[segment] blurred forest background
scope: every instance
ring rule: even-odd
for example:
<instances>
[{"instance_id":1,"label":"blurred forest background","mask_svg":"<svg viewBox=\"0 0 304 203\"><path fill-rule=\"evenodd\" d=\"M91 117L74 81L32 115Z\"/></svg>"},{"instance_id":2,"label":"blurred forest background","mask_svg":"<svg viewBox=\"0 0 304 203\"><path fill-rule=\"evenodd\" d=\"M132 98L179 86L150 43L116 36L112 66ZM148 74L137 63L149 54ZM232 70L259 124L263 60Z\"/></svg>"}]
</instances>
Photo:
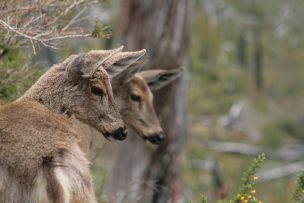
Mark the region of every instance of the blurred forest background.
<instances>
[{"instance_id":1,"label":"blurred forest background","mask_svg":"<svg viewBox=\"0 0 304 203\"><path fill-rule=\"evenodd\" d=\"M237 190L243 173L249 166L253 157L264 151L268 159L257 174L259 178L256 184L257 196L266 203L286 203L293 202L292 193L296 186L296 176L304 167L304 114L303 110L304 98L304 11L304 0L280 0L192 0L144 1L134 0L120 1L116 0L96 1L75 1L69 0L59 6L60 10L53 6L55 1L43 0L44 9L37 10L37 14L50 17L44 21L44 17L34 18L34 12L27 18L20 13L16 14L17 6L5 12L8 2L17 5L27 1L10 0L0 3L0 81L0 100L12 101L20 96L27 89L53 64L60 62L69 55L93 49L107 49L123 45L129 50L144 48L148 50L147 68L162 68L178 66L186 67L184 77L165 91L173 90L174 107L179 109L176 114L160 116L165 129L169 134L169 139L157 149L153 149L139 158L142 152L137 150L136 160L125 153L119 154L128 160L127 164L120 162L116 163L117 167L136 169L149 155L152 160L147 171L152 170L152 178L158 178L159 188L154 188L150 191L152 198L141 202L165 202L169 199L174 202L178 202L173 194L178 193L178 198L181 202L189 200L197 203L203 193L212 202L224 198L229 199ZM102 202L126 202L121 197L107 194L107 183L111 177L114 155L124 143L106 143L92 169L97 195ZM178 126L170 125L163 120L174 117L180 118ZM127 150L131 151L134 145L149 145L141 140L135 142L129 141ZM156 106L161 115L163 105L171 105L170 99L162 105L157 96ZM172 157L165 163L159 163L165 155ZM184 98L186 103L187 115L184 111ZM178 36L177 44L173 36ZM130 183L123 186L128 189ZM172 131L177 126L178 132ZM164 95L163 91L156 95ZM37 38L27 38L33 35Z\"/></svg>"}]
</instances>

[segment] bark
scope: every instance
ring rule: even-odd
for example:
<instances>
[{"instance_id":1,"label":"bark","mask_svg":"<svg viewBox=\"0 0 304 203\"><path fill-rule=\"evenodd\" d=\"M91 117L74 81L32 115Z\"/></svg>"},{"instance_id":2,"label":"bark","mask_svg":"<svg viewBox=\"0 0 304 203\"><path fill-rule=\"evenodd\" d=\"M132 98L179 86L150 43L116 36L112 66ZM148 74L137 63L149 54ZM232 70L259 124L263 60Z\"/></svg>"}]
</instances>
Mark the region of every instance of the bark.
<instances>
[{"instance_id":1,"label":"bark","mask_svg":"<svg viewBox=\"0 0 304 203\"><path fill-rule=\"evenodd\" d=\"M178 80L159 91L154 93L154 103L163 128L167 136L165 140L159 147L152 146L144 142L137 135L130 135L126 142L115 144L114 149L113 165L109 179L108 197L114 197L115 202L133 203L136 202L180 202L183 195L182 186L180 175L182 156L182 150L186 141L186 107L185 103L188 74L187 69L182 77ZM145 1L137 0L125 0L121 2L120 31L121 42L125 47L126 50L138 50L143 48L147 49L147 67L153 68L172 69L186 66L187 61L189 26L189 18L190 0L149 0Z\"/></svg>"}]
</instances>

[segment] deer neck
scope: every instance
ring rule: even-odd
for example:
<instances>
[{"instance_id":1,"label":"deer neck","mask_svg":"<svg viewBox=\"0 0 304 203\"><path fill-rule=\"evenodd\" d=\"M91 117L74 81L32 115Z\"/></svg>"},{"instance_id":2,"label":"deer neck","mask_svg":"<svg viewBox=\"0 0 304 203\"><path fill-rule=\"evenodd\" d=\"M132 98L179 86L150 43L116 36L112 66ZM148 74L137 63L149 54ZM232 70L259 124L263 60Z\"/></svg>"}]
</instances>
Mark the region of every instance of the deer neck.
<instances>
[{"instance_id":1,"label":"deer neck","mask_svg":"<svg viewBox=\"0 0 304 203\"><path fill-rule=\"evenodd\" d=\"M41 76L37 82L28 90L26 91L24 95L20 97L17 101L36 101L41 103L47 107L52 111L55 112L60 113L62 109L62 96L64 91L64 87L66 83L66 73L65 66L66 68L65 62L61 64L55 65L48 70L45 74Z\"/></svg>"}]
</instances>

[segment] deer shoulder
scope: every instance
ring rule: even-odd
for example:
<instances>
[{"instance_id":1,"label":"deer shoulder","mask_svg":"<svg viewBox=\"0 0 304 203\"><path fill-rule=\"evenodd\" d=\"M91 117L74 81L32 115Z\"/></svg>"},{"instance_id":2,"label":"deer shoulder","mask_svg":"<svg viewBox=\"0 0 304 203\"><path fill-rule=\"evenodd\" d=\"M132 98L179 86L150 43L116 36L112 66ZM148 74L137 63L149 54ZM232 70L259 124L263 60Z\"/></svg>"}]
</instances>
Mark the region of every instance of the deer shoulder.
<instances>
[{"instance_id":1,"label":"deer shoulder","mask_svg":"<svg viewBox=\"0 0 304 203\"><path fill-rule=\"evenodd\" d=\"M41 104L34 102L17 102L0 107L0 202L96 202L89 169L89 163L78 146L79 140L77 133L71 126L70 121L65 118L50 111Z\"/></svg>"}]
</instances>

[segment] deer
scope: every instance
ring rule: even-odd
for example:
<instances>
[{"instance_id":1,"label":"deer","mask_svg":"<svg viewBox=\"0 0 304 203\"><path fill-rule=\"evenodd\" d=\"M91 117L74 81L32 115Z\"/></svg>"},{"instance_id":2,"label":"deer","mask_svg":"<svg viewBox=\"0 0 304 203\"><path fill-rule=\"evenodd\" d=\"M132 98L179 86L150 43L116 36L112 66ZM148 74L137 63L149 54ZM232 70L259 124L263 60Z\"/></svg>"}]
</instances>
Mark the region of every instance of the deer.
<instances>
[{"instance_id":1,"label":"deer","mask_svg":"<svg viewBox=\"0 0 304 203\"><path fill-rule=\"evenodd\" d=\"M91 175L89 169L89 163L79 146L79 136L72 126L71 120L61 115L51 111L45 106L35 101L21 101L4 105L0 107L0 202L7 203L17 203L21 202L28 203L82 203L86 202L91 203L97 203L94 192Z\"/></svg>"},{"instance_id":2,"label":"deer","mask_svg":"<svg viewBox=\"0 0 304 203\"><path fill-rule=\"evenodd\" d=\"M109 77L113 78L134 63L144 55L147 50L143 50L136 52L122 52L123 46L117 49L109 50L96 50L86 53L77 55L73 55L69 57L61 63L53 66L43 75L39 78L37 82L24 93L17 101L36 101L48 107L51 111L65 115L69 118L73 116L82 122L91 126L99 132L106 138L110 140L113 139L124 140L127 134L126 129L120 117L119 113L115 104Z\"/></svg>"},{"instance_id":3,"label":"deer","mask_svg":"<svg viewBox=\"0 0 304 203\"><path fill-rule=\"evenodd\" d=\"M0 196L0 202L96 202L93 191L89 169L89 163L79 146L79 137L69 119L72 115L99 131L105 138L123 140L126 136L125 128L115 103L109 78L116 76L145 54L145 49L138 52L121 52L122 48L114 50L91 52L70 57L62 63L52 67L20 98L14 102L0 107Z\"/></svg>"},{"instance_id":4,"label":"deer","mask_svg":"<svg viewBox=\"0 0 304 203\"><path fill-rule=\"evenodd\" d=\"M93 67L99 61L105 60L104 67L106 71L111 64L124 66L133 65L119 74L112 77L111 82L114 94L114 98L117 102L118 108L124 121L130 129L134 131L138 135L154 144L159 144L165 136L157 117L153 105L153 96L151 92L161 88L168 84L180 76L182 69L179 68L168 71L164 70L149 70L141 71L140 66L141 62L139 60L142 56L143 51L137 52L121 52L123 45L117 49L109 50L94 50L79 56L71 56L63 62L53 67L44 75L22 96L16 101L25 101L34 100L39 102L56 112L66 114L74 121L73 124L82 138L81 145L82 149L90 160L94 160L97 154L103 145L104 139L102 135L109 139L108 133L103 134L104 131L97 130L93 127L88 127L86 113L80 115L75 110L72 97L78 94L78 98L82 99L80 106L90 104L90 98L87 99L83 93L73 92L72 88L80 89L63 81L67 69L68 71L72 60L84 67ZM123 140L126 136L126 129L121 128L114 136L119 139ZM92 70L81 69L83 77L87 77L85 75ZM99 91L94 86L91 91ZM76 76L74 80L78 81L79 76ZM58 85L56 81L61 81ZM88 109L87 114L91 114ZM66 94L63 92L71 92Z\"/></svg>"},{"instance_id":5,"label":"deer","mask_svg":"<svg viewBox=\"0 0 304 203\"><path fill-rule=\"evenodd\" d=\"M136 65L131 68L127 69L117 76L112 79L111 83L113 90L115 100L123 120L126 125L127 129L132 131L137 135L153 144L159 145L165 137L165 134L160 124L153 105L153 95L152 91L158 90L169 84L180 76L184 68L178 68L170 70L155 69L153 70L141 70L140 66ZM86 153L89 160L94 161L94 160L102 147L104 143L104 139L93 129L75 119L73 123L77 125L74 126L82 137L81 146L82 150Z\"/></svg>"}]
</instances>

